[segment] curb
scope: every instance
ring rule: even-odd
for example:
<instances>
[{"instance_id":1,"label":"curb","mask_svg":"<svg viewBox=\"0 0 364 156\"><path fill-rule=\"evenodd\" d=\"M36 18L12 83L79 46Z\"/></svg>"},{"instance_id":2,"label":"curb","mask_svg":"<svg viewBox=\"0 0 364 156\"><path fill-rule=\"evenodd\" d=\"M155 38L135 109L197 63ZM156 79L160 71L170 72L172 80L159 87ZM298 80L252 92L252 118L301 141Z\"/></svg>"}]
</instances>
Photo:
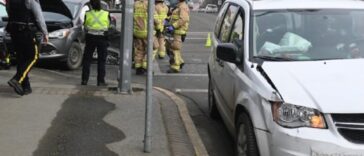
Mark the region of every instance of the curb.
<instances>
[{"instance_id":1,"label":"curb","mask_svg":"<svg viewBox=\"0 0 364 156\"><path fill-rule=\"evenodd\" d=\"M208 153L196 128L189 114L189 113L188 109L184 100L183 100L172 92L162 88L156 87L152 87L155 89L165 94L170 97L173 102L177 105L179 113L190 140L192 144L195 151L195 155L198 156L208 156Z\"/></svg>"}]
</instances>

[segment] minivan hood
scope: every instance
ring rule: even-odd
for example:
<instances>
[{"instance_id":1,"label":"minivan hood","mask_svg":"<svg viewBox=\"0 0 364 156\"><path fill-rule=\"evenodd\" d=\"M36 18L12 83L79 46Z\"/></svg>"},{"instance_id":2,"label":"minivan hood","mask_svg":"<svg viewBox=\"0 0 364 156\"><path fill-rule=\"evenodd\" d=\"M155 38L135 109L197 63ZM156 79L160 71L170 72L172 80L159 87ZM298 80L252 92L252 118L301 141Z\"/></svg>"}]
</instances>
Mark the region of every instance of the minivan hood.
<instances>
[{"instance_id":1,"label":"minivan hood","mask_svg":"<svg viewBox=\"0 0 364 156\"><path fill-rule=\"evenodd\" d=\"M42 8L42 11L44 11L58 13L70 18L70 19L74 19L73 18L72 14L68 8L64 3L62 0L40 0L40 4Z\"/></svg>"},{"instance_id":2,"label":"minivan hood","mask_svg":"<svg viewBox=\"0 0 364 156\"><path fill-rule=\"evenodd\" d=\"M262 67L272 81L286 103L315 108L325 113L364 113L364 73L363 69L364 65L364 59L350 59L345 60L315 61L287 62L264 62Z\"/></svg>"}]
</instances>

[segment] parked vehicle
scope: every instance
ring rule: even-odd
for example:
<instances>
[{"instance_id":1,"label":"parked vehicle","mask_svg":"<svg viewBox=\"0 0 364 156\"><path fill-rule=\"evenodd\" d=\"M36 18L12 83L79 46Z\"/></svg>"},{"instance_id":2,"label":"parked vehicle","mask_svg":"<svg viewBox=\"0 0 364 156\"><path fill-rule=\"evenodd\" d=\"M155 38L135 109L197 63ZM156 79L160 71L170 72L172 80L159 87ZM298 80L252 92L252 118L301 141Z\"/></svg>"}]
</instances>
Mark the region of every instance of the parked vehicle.
<instances>
[{"instance_id":1,"label":"parked vehicle","mask_svg":"<svg viewBox=\"0 0 364 156\"><path fill-rule=\"evenodd\" d=\"M199 8L198 12L205 12L206 8Z\"/></svg>"},{"instance_id":2,"label":"parked vehicle","mask_svg":"<svg viewBox=\"0 0 364 156\"><path fill-rule=\"evenodd\" d=\"M287 156L332 155L364 155L364 115L363 82L364 74L362 70L364 63L364 2L353 0L342 1L338 0L308 0L302 1L282 0L278 1L262 0L257 1L243 0L226 0L217 17L215 29L212 38L212 50L208 64L209 86L208 92L210 117L221 117L229 130L236 140L236 147L237 155Z\"/></svg>"},{"instance_id":3,"label":"parked vehicle","mask_svg":"<svg viewBox=\"0 0 364 156\"><path fill-rule=\"evenodd\" d=\"M87 11L90 9L89 0L64 0L62 1L56 1L60 3L58 3L43 1L42 7L44 16L49 33L49 42L45 45L42 46L39 57L40 61L45 60L56 60L62 62L67 68L72 70L78 68L82 64L83 52L84 37L83 24L85 13ZM7 48L10 52L15 53L12 47L11 40L9 34L5 33L4 39L6 43ZM102 8L108 10L109 8L107 3L102 1ZM113 17L111 23L115 29L116 19Z\"/></svg>"},{"instance_id":4,"label":"parked vehicle","mask_svg":"<svg viewBox=\"0 0 364 156\"><path fill-rule=\"evenodd\" d=\"M218 8L217 5L213 4L207 4L205 10L204 9L205 13L217 13L218 12Z\"/></svg>"}]
</instances>

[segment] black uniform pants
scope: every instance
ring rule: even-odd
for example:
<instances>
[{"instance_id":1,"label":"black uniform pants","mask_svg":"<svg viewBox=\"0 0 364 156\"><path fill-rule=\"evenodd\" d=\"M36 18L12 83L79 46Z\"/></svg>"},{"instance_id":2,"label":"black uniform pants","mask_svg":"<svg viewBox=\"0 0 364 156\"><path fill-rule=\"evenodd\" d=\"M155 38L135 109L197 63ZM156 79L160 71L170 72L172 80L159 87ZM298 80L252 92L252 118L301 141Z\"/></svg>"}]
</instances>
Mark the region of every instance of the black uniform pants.
<instances>
[{"instance_id":1,"label":"black uniform pants","mask_svg":"<svg viewBox=\"0 0 364 156\"><path fill-rule=\"evenodd\" d=\"M83 62L82 77L82 81L88 81L90 73L90 66L92 59L93 54L96 49L97 49L98 59L97 58L98 64L97 72L98 70L97 78L97 82L105 82L105 65L107 53L108 42L106 37L105 36L93 35L87 34L86 37L86 42L85 49L83 57Z\"/></svg>"},{"instance_id":2,"label":"black uniform pants","mask_svg":"<svg viewBox=\"0 0 364 156\"><path fill-rule=\"evenodd\" d=\"M30 29L19 28L15 25L11 32L10 32L12 40L16 54L17 66L17 71L13 79L17 80L23 87L24 88L30 88L30 84L28 75L31 69L36 63L39 57L39 44L38 44L36 39L35 32L28 30Z\"/></svg>"}]
</instances>

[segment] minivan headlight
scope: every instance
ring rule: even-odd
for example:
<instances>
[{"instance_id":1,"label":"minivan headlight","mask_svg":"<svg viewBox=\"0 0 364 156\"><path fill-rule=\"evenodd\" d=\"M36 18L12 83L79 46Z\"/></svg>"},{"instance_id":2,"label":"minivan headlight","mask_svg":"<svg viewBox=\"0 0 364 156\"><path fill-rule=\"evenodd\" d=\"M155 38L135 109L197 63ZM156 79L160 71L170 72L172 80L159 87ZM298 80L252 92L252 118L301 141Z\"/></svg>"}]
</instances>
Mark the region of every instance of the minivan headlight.
<instances>
[{"instance_id":1,"label":"minivan headlight","mask_svg":"<svg viewBox=\"0 0 364 156\"><path fill-rule=\"evenodd\" d=\"M317 110L312 108L302 107L304 106L298 106L290 104L277 102L273 102L272 105L273 120L280 125L284 127L290 128L307 127L315 128L319 128L323 129L327 127L323 114Z\"/></svg>"},{"instance_id":2,"label":"minivan headlight","mask_svg":"<svg viewBox=\"0 0 364 156\"><path fill-rule=\"evenodd\" d=\"M67 37L70 32L70 30L68 29L62 29L60 30L59 30L49 33L49 38L56 38L60 39L66 37Z\"/></svg>"}]
</instances>

